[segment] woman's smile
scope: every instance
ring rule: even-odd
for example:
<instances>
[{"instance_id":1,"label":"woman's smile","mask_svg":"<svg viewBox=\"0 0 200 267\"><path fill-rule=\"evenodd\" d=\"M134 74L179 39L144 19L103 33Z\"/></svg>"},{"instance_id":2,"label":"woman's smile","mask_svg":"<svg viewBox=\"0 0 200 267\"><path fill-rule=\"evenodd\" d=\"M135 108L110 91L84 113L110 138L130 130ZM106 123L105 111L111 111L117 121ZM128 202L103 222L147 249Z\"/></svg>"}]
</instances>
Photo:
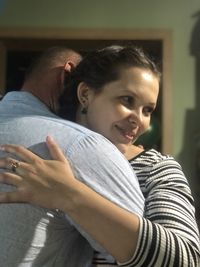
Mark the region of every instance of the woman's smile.
<instances>
[{"instance_id":1,"label":"woman's smile","mask_svg":"<svg viewBox=\"0 0 200 267\"><path fill-rule=\"evenodd\" d=\"M88 107L87 114L81 117L85 120L80 122L87 127L103 135L113 143L119 147L123 146L123 151L125 146L132 144L137 138L140 135L148 129L150 122L151 114L155 108L159 89L159 83L156 77L151 73L143 69L129 67L121 72L118 80L109 83L101 88L101 92L97 94L90 88L86 85L82 84L80 88L83 96L87 95L87 109ZM145 79L147 75L148 79Z\"/></svg>"},{"instance_id":2,"label":"woman's smile","mask_svg":"<svg viewBox=\"0 0 200 267\"><path fill-rule=\"evenodd\" d=\"M130 142L132 143L136 136L136 128L134 129L135 128L130 129L132 128L127 129L127 126L126 128L124 127L118 126L120 125L115 125L116 130L117 128L118 133L120 133L120 137L123 137L124 143L130 143Z\"/></svg>"}]
</instances>

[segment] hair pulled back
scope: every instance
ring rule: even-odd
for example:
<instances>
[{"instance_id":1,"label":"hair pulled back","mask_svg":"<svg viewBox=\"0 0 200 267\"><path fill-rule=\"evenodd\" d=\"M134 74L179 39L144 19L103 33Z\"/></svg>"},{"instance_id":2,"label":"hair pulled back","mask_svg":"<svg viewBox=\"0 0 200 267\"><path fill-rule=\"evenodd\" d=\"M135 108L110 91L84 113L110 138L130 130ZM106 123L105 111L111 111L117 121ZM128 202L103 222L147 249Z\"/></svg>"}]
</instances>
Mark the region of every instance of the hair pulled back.
<instances>
[{"instance_id":1,"label":"hair pulled back","mask_svg":"<svg viewBox=\"0 0 200 267\"><path fill-rule=\"evenodd\" d=\"M60 99L60 108L59 115L63 118L73 121L75 121L76 115L77 110L79 105L79 101L77 95L77 89L80 82L83 82L89 87L97 93L101 93L102 87L111 82L118 80L120 77L121 70L131 67L137 67L151 71L159 80L160 78L160 73L157 67L153 61L140 49L134 46L114 46L109 46L99 50L95 50L87 54L72 72L68 75L66 75L65 84L66 87Z\"/></svg>"}]
</instances>

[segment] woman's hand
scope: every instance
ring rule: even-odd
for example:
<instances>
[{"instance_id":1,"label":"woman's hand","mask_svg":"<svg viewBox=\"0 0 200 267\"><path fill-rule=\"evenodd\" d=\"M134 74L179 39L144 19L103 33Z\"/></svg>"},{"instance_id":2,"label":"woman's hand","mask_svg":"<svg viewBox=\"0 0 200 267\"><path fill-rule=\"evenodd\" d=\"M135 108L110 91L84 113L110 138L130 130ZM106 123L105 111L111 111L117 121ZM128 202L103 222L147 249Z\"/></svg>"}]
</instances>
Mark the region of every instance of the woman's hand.
<instances>
[{"instance_id":1,"label":"woman's hand","mask_svg":"<svg viewBox=\"0 0 200 267\"><path fill-rule=\"evenodd\" d=\"M16 186L16 192L4 192L0 193L0 203L11 202L26 202L39 205L46 208L55 209L59 209L68 214L81 228L87 232L112 255L120 262L124 262L130 259L134 252L138 238L139 226L139 218L135 215L117 206L101 196L82 183L75 179L69 164L62 152L52 138L48 137L46 141L51 155L54 160L44 160L23 147L15 145L2 145L0 149L10 153L21 159L23 161L17 161L10 158L0 158L0 167L8 169L11 172L6 172L0 173L0 182L6 183Z\"/></svg>"},{"instance_id":2,"label":"woman's hand","mask_svg":"<svg viewBox=\"0 0 200 267\"><path fill-rule=\"evenodd\" d=\"M10 170L13 170L14 172L7 171L0 173L0 182L16 186L16 191L12 192L6 192L0 193L0 202L28 202L33 204L37 204L46 208L55 209L55 208L64 209L63 197L65 198L70 198L74 188L80 183L75 179L70 166L62 151L51 137L47 137L46 142L47 145L53 160L45 160L41 158L22 146L12 145L2 145L0 149L16 156L23 161L17 161L10 158L0 158L0 167Z\"/></svg>"}]
</instances>

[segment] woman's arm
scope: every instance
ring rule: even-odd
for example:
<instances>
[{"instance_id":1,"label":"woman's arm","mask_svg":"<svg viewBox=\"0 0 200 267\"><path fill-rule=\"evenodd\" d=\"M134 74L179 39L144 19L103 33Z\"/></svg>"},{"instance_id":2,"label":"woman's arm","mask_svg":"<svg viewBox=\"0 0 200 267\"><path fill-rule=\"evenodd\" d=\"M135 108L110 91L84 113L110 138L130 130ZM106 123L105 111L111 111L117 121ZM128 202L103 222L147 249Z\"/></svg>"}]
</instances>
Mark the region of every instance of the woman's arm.
<instances>
[{"instance_id":1,"label":"woman's arm","mask_svg":"<svg viewBox=\"0 0 200 267\"><path fill-rule=\"evenodd\" d=\"M68 162L60 150L51 138L47 138L47 145L54 160L44 160L26 149L22 147L14 145L6 145L0 148L7 152L12 153L21 159L20 164L15 173L8 172L0 173L0 181L4 183L15 185L18 189L14 192L0 193L0 202L26 202L39 205L46 208L55 209L60 209L66 213L87 232L119 262L123 262L129 260L133 255L137 244L139 229L139 217L117 206L111 202L105 199L79 181L75 179ZM10 158L0 159L0 167L11 169L12 162Z\"/></svg>"},{"instance_id":2,"label":"woman's arm","mask_svg":"<svg viewBox=\"0 0 200 267\"><path fill-rule=\"evenodd\" d=\"M191 203L192 199L187 182L179 166L175 161L152 163L152 167L145 170L146 160L144 163L144 170L141 166L141 162L132 163L134 169L141 168L142 178L145 182L146 202L145 218L140 218L118 207L97 194L89 188L75 179L68 164L68 162L54 142L51 139L46 141L53 158L58 160L53 161L43 160L38 157L27 150L17 146L5 146L7 151L21 157L24 161L17 169L17 174L0 174L0 181L6 182L16 185L18 189L16 193L6 193L0 196L0 202L17 202L22 201L34 203L49 208L57 208L62 210L68 214L87 232L96 240L111 254L120 262L125 262L129 260L129 264L122 265L125 266L152 266L152 261L154 267L168 266L167 267L175 266L179 267L186 263L187 266L198 266L199 258L199 242L198 231L194 216L194 209ZM0 166L10 168L10 161L1 159ZM147 161L150 162L151 155L148 155ZM179 206L183 202L184 209ZM149 175L148 180L144 173Z\"/></svg>"},{"instance_id":3,"label":"woman's arm","mask_svg":"<svg viewBox=\"0 0 200 267\"><path fill-rule=\"evenodd\" d=\"M199 266L200 244L198 229L195 217L194 201L186 178L180 165L170 156L163 155L154 150L149 150L144 153L130 162L137 175L140 185L142 191L145 195L145 210L143 222L143 231L141 239L144 240L139 244L143 248L139 252L143 255L147 255L143 262L144 266L167 266ZM151 265L149 259L154 263ZM136 251L136 258L138 260ZM134 261L132 261L133 265L134 267Z\"/></svg>"}]
</instances>

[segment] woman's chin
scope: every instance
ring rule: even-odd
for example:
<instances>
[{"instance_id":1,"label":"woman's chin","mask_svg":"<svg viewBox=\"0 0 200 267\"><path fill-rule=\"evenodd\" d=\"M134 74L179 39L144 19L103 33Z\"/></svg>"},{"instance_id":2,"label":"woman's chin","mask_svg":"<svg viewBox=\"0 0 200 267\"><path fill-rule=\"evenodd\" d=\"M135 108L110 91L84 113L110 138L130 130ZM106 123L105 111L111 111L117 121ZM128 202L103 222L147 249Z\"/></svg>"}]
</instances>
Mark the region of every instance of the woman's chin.
<instances>
[{"instance_id":1,"label":"woman's chin","mask_svg":"<svg viewBox=\"0 0 200 267\"><path fill-rule=\"evenodd\" d=\"M126 153L132 144L131 143L129 144L123 144L119 143L121 144L115 144L116 146L122 154L126 154Z\"/></svg>"}]
</instances>

